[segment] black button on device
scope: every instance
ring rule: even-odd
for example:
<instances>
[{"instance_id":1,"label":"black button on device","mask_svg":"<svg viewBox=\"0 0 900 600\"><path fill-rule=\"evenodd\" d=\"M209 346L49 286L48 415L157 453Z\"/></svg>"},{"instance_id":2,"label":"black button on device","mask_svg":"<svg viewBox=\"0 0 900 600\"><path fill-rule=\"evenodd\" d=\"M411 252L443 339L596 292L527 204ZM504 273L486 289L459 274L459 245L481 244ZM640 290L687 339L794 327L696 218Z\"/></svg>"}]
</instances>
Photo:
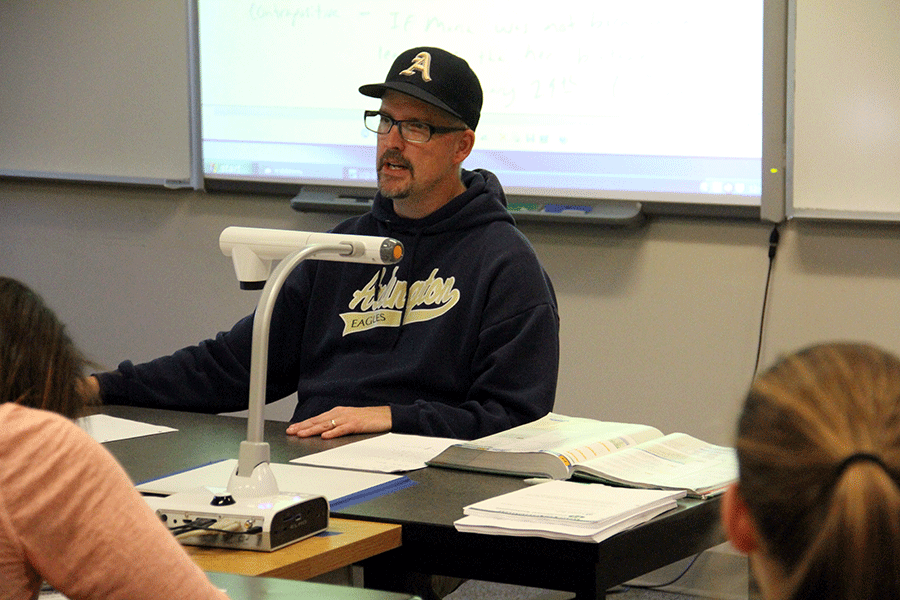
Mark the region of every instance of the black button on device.
<instances>
[{"instance_id":1,"label":"black button on device","mask_svg":"<svg viewBox=\"0 0 900 600\"><path fill-rule=\"evenodd\" d=\"M219 495L214 497L211 502L211 505L216 506L226 506L235 504L236 502L231 495Z\"/></svg>"}]
</instances>

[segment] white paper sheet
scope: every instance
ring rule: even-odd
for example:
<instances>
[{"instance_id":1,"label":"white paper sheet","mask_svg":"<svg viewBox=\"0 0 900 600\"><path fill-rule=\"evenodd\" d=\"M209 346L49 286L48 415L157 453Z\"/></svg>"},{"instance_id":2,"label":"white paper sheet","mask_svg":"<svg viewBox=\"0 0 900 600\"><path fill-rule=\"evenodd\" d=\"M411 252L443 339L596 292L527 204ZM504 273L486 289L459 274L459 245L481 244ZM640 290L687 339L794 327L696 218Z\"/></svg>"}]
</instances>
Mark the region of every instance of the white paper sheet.
<instances>
[{"instance_id":1,"label":"white paper sheet","mask_svg":"<svg viewBox=\"0 0 900 600\"><path fill-rule=\"evenodd\" d=\"M77 419L76 423L96 440L101 443L177 431L176 429L169 427L149 424L126 419L99 414L95 414Z\"/></svg>"},{"instance_id":2,"label":"white paper sheet","mask_svg":"<svg viewBox=\"0 0 900 600\"><path fill-rule=\"evenodd\" d=\"M426 462L453 444L460 443L458 439L443 438L393 433L389 433L344 445L339 447L291 460L292 463L388 473L399 473L424 468Z\"/></svg>"},{"instance_id":3,"label":"white paper sheet","mask_svg":"<svg viewBox=\"0 0 900 600\"><path fill-rule=\"evenodd\" d=\"M277 463L271 463L270 465L280 491L322 495L332 503L340 499L381 486L407 479L402 476ZM237 459L226 459L169 476L141 483L136 486L139 491L149 493L169 494L194 490L203 486L215 489L225 489L237 464Z\"/></svg>"}]
</instances>

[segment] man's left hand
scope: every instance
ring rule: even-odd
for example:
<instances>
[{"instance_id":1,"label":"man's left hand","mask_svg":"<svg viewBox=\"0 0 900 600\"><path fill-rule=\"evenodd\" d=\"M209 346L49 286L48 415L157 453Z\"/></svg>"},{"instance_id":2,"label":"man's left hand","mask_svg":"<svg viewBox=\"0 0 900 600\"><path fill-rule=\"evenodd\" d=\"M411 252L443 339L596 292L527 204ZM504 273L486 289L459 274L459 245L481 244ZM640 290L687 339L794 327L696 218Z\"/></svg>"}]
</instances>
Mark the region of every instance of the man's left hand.
<instances>
[{"instance_id":1,"label":"man's left hand","mask_svg":"<svg viewBox=\"0 0 900 600\"><path fill-rule=\"evenodd\" d=\"M339 406L317 416L292 424L287 428L286 433L300 437L310 437L319 435L324 439L330 439L350 434L363 433L376 433L390 431L392 426L391 412L389 406L363 407L345 407Z\"/></svg>"}]
</instances>

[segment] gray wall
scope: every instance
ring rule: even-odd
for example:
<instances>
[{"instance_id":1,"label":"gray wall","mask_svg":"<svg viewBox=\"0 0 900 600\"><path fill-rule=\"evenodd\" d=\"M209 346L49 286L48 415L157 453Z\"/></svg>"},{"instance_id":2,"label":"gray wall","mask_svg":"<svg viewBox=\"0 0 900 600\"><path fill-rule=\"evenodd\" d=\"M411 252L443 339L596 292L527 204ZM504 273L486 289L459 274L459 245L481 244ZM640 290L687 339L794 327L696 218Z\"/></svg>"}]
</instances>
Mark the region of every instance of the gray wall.
<instances>
[{"instance_id":1,"label":"gray wall","mask_svg":"<svg viewBox=\"0 0 900 600\"><path fill-rule=\"evenodd\" d=\"M769 225L750 221L657 217L640 229L625 231L530 224L521 224L554 282L560 303L562 338L561 369L556 411L572 415L650 423L666 431L680 430L717 443L729 443L739 403L752 374L766 278ZM281 198L227 195L137 187L0 179L0 272L22 279L39 291L69 325L75 340L101 365L112 368L122 359L147 360L212 335L254 309L257 294L238 290L230 261L217 248L218 233L229 224L324 231L343 215L296 212ZM897 226L792 221L785 226L772 280L762 362L811 342L835 338L871 340L899 352L900 248ZM287 408L275 406L272 416L284 418Z\"/></svg>"}]
</instances>

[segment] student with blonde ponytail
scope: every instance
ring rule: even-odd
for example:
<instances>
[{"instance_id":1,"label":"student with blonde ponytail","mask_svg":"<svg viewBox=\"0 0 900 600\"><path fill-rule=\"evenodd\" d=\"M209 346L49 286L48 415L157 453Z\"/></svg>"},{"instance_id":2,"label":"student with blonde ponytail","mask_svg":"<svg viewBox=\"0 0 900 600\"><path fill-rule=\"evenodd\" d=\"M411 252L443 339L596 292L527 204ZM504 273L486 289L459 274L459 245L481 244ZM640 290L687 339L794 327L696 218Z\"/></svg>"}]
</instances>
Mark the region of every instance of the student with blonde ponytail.
<instances>
[{"instance_id":1,"label":"student with blonde ponytail","mask_svg":"<svg viewBox=\"0 0 900 600\"><path fill-rule=\"evenodd\" d=\"M740 468L739 481L725 494L722 513L724 525L734 546L750 555L751 567L765 600L813 599L900 599L900 359L885 351L863 344L831 343L809 348L783 359L753 383L739 419L736 444Z\"/></svg>"}]
</instances>

